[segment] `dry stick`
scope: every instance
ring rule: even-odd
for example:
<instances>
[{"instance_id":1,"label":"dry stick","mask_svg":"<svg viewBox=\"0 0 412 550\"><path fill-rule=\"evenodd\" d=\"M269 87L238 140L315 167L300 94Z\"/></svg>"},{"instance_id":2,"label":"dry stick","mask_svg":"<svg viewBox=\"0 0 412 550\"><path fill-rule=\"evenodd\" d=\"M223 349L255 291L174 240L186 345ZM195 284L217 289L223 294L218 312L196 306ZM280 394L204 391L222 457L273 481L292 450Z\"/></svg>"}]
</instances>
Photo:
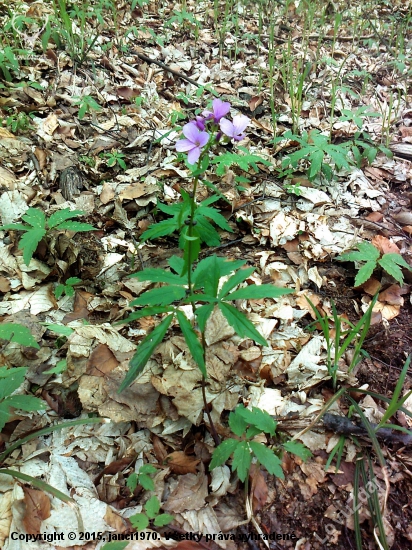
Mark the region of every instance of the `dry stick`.
<instances>
[{"instance_id":1,"label":"dry stick","mask_svg":"<svg viewBox=\"0 0 412 550\"><path fill-rule=\"evenodd\" d=\"M148 63L152 63L157 65L163 69L184 80L188 82L197 87L201 87L201 84L186 76L180 72L171 68L165 64L160 61L153 59L137 51L131 50L131 54L135 55L139 58Z\"/></svg>"}]
</instances>

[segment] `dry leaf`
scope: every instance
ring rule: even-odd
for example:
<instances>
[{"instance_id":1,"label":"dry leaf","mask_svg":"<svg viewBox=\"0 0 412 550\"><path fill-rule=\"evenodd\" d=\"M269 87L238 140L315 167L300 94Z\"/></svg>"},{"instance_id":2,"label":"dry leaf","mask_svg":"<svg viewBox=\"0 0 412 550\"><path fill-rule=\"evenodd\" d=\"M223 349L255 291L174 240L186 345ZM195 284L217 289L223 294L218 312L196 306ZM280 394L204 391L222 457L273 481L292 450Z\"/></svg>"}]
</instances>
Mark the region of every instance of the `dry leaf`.
<instances>
[{"instance_id":1,"label":"dry leaf","mask_svg":"<svg viewBox=\"0 0 412 550\"><path fill-rule=\"evenodd\" d=\"M27 533L35 535L40 533L41 523L50 516L50 499L43 491L23 486L25 510L23 521L24 526Z\"/></svg>"}]
</instances>

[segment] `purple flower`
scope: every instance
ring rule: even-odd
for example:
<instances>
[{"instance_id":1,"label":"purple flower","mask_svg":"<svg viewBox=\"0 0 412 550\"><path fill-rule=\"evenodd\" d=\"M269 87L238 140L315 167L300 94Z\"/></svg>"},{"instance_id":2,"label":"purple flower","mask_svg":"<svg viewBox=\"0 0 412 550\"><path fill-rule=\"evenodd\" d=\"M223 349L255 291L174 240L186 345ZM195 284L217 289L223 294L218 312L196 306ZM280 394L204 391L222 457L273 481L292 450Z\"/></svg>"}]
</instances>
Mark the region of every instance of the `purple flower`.
<instances>
[{"instance_id":1,"label":"purple flower","mask_svg":"<svg viewBox=\"0 0 412 550\"><path fill-rule=\"evenodd\" d=\"M204 131L205 129L205 120L204 118L200 116L196 116L196 120L194 121L193 121L199 130Z\"/></svg>"},{"instance_id":2,"label":"purple flower","mask_svg":"<svg viewBox=\"0 0 412 550\"><path fill-rule=\"evenodd\" d=\"M224 102L219 99L214 99L212 102L212 107L213 111L206 110L201 114L208 120L214 119L212 120L217 123L227 114L229 113L231 106L229 102Z\"/></svg>"},{"instance_id":3,"label":"purple flower","mask_svg":"<svg viewBox=\"0 0 412 550\"><path fill-rule=\"evenodd\" d=\"M188 139L183 139L176 142L176 150L179 152L188 152L188 162L191 164L195 164L198 160L200 156L202 147L206 145L209 139L209 133L202 131L196 126L196 121L193 121L186 124L183 128L183 134Z\"/></svg>"},{"instance_id":4,"label":"purple flower","mask_svg":"<svg viewBox=\"0 0 412 550\"><path fill-rule=\"evenodd\" d=\"M246 136L242 133L249 124L250 120L247 116L243 115L238 115L233 117L233 122L232 122L225 118L220 119L220 128L223 133L227 136L237 141L241 141Z\"/></svg>"}]
</instances>

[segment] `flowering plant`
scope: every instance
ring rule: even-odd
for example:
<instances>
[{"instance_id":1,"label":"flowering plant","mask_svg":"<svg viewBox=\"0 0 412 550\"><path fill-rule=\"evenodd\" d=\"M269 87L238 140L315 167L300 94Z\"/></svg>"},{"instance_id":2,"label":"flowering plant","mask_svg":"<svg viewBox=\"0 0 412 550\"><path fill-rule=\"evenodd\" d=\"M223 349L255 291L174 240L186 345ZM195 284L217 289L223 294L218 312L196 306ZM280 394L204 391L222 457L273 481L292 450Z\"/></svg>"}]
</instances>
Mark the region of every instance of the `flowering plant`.
<instances>
[{"instance_id":1,"label":"flowering plant","mask_svg":"<svg viewBox=\"0 0 412 550\"><path fill-rule=\"evenodd\" d=\"M286 288L278 288L270 284L251 285L235 290L239 285L243 285L250 277L255 268L243 268L245 261L230 261L212 254L197 263L201 245L216 246L221 242L216 226L227 231L233 231L227 220L213 204L223 197L212 184L201 178L213 163L217 165L216 174L221 175L226 167L236 163L245 171L251 166L257 171L257 162L269 165L264 159L248 153L244 148L239 148L242 153L226 153L210 158L213 149L230 141L238 142L245 138L244 132L250 121L245 115L235 115L231 122L227 117L231 108L230 102L214 99L210 110L204 111L183 127L182 132L184 137L176 142L176 151L186 153L193 180L192 192L181 190L182 201L172 205L157 204L158 209L171 217L153 225L141 235L141 241L157 238L179 232L179 246L183 251L183 257L173 256L168 261L171 271L160 269L145 269L132 275L142 281L149 281L164 285L146 291L129 305L141 307L121 323L132 321L146 316L163 315L161 322L140 343L131 361L129 371L121 386L120 391L129 386L142 371L155 349L163 339L174 319L179 325L189 350L200 370L202 377L202 392L205 411L208 417L211 433L217 446L220 441L213 424L205 391L207 377L205 328L212 311L217 307L238 335L243 338L249 338L263 346L269 345L249 319L229 302L239 299L251 299L274 298L294 291ZM199 182L205 183L216 192L198 204L196 197ZM181 306L190 303L193 313L193 321L189 320ZM221 286L220 279L224 277L228 279Z\"/></svg>"}]
</instances>

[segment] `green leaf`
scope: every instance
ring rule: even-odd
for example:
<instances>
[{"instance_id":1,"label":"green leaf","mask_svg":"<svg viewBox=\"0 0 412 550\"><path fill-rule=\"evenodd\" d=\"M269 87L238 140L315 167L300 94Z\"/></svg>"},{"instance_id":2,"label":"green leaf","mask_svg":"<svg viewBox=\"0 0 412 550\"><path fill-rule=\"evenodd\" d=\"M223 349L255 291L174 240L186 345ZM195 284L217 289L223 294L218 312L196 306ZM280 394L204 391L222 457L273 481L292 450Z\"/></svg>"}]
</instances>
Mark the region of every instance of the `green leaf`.
<instances>
[{"instance_id":1,"label":"green leaf","mask_svg":"<svg viewBox=\"0 0 412 550\"><path fill-rule=\"evenodd\" d=\"M158 515L153 522L155 526L160 527L167 525L173 521L174 520L174 516L166 513Z\"/></svg>"},{"instance_id":2,"label":"green leaf","mask_svg":"<svg viewBox=\"0 0 412 550\"><path fill-rule=\"evenodd\" d=\"M197 214L202 215L208 218L213 220L215 224L219 226L220 228L229 232L233 232L233 230L228 223L224 216L220 214L218 210L214 208L210 208L205 206L199 206L196 212L196 221L198 219Z\"/></svg>"},{"instance_id":3,"label":"green leaf","mask_svg":"<svg viewBox=\"0 0 412 550\"><path fill-rule=\"evenodd\" d=\"M54 294L55 294L55 298L58 299L61 297L65 289L65 285L63 284L59 284L56 288Z\"/></svg>"},{"instance_id":4,"label":"green leaf","mask_svg":"<svg viewBox=\"0 0 412 550\"><path fill-rule=\"evenodd\" d=\"M47 226L51 229L67 220L80 216L84 216L85 212L80 210L71 210L68 208L66 208L55 212L51 215L47 221Z\"/></svg>"},{"instance_id":5,"label":"green leaf","mask_svg":"<svg viewBox=\"0 0 412 550\"><path fill-rule=\"evenodd\" d=\"M20 344L26 347L35 347L36 349L40 349L40 347L33 336L30 331L26 326L16 323L6 323L0 325L0 339L10 340L11 342L15 342Z\"/></svg>"},{"instance_id":6,"label":"green leaf","mask_svg":"<svg viewBox=\"0 0 412 550\"><path fill-rule=\"evenodd\" d=\"M144 514L143 513L139 513L130 517L129 519L131 522L133 527L138 531L142 531L146 529L149 525L149 521L148 517Z\"/></svg>"},{"instance_id":7,"label":"green leaf","mask_svg":"<svg viewBox=\"0 0 412 550\"><path fill-rule=\"evenodd\" d=\"M337 259L343 261L360 261L365 262L370 261L376 263L380 255L380 253L378 249L370 243L366 241L362 241L364 242L357 243L358 252L354 251L337 256Z\"/></svg>"},{"instance_id":8,"label":"green leaf","mask_svg":"<svg viewBox=\"0 0 412 550\"><path fill-rule=\"evenodd\" d=\"M18 367L16 368L6 369L2 373L0 379L0 400L12 394L16 390L20 387L24 380L27 369L26 367Z\"/></svg>"},{"instance_id":9,"label":"green leaf","mask_svg":"<svg viewBox=\"0 0 412 550\"><path fill-rule=\"evenodd\" d=\"M403 267L408 270L412 272L412 267L406 262L400 254L393 253L389 253L383 255L381 259L378 262L384 270L396 280L401 286L404 280L402 271L399 266Z\"/></svg>"},{"instance_id":10,"label":"green leaf","mask_svg":"<svg viewBox=\"0 0 412 550\"><path fill-rule=\"evenodd\" d=\"M65 283L67 285L74 285L82 282L82 279L81 279L77 277L71 277L67 279Z\"/></svg>"},{"instance_id":11,"label":"green leaf","mask_svg":"<svg viewBox=\"0 0 412 550\"><path fill-rule=\"evenodd\" d=\"M237 471L237 472L239 478L243 483L246 479L250 466L252 457L249 446L248 442L244 441L239 443L234 451L232 465L232 469Z\"/></svg>"},{"instance_id":12,"label":"green leaf","mask_svg":"<svg viewBox=\"0 0 412 550\"><path fill-rule=\"evenodd\" d=\"M357 287L368 281L376 267L376 263L372 261L369 262L366 262L359 270L355 278L354 286Z\"/></svg>"},{"instance_id":13,"label":"green leaf","mask_svg":"<svg viewBox=\"0 0 412 550\"><path fill-rule=\"evenodd\" d=\"M6 398L5 401L8 405L20 410L29 411L45 410L47 407L46 403L40 399L33 396L27 395L14 395Z\"/></svg>"},{"instance_id":14,"label":"green leaf","mask_svg":"<svg viewBox=\"0 0 412 550\"><path fill-rule=\"evenodd\" d=\"M164 220L155 224L151 227L142 233L140 237L140 243L148 240L157 239L160 237L164 237L165 235L169 235L175 231L179 228L175 220Z\"/></svg>"},{"instance_id":15,"label":"green leaf","mask_svg":"<svg viewBox=\"0 0 412 550\"><path fill-rule=\"evenodd\" d=\"M196 228L199 235L203 242L204 242L211 247L215 246L219 246L220 242L220 238L219 234L213 226L205 217L196 215L195 219L196 219L197 224Z\"/></svg>"},{"instance_id":16,"label":"green leaf","mask_svg":"<svg viewBox=\"0 0 412 550\"><path fill-rule=\"evenodd\" d=\"M136 278L141 281L148 281L164 283L173 284L171 285L177 284L181 285L185 282L180 276L164 270L156 268L149 268L141 271L128 276L130 278Z\"/></svg>"},{"instance_id":17,"label":"green leaf","mask_svg":"<svg viewBox=\"0 0 412 550\"><path fill-rule=\"evenodd\" d=\"M146 512L148 517L151 519L155 518L158 514L160 510L160 503L157 497L153 496L146 502L145 507Z\"/></svg>"},{"instance_id":18,"label":"green leaf","mask_svg":"<svg viewBox=\"0 0 412 550\"><path fill-rule=\"evenodd\" d=\"M194 289L197 290L204 286L205 293L215 297L217 296L217 290L221 274L221 267L225 259L219 258L215 255L213 255L199 262L199 263L193 274Z\"/></svg>"},{"instance_id":19,"label":"green leaf","mask_svg":"<svg viewBox=\"0 0 412 550\"><path fill-rule=\"evenodd\" d=\"M260 443L255 441L250 441L250 447L258 460L266 469L269 473L278 477L284 480L284 474L281 465L281 460L276 456L274 452L264 445Z\"/></svg>"},{"instance_id":20,"label":"green leaf","mask_svg":"<svg viewBox=\"0 0 412 550\"><path fill-rule=\"evenodd\" d=\"M26 266L29 266L31 260L33 255L36 250L38 245L47 232L44 228L34 228L28 230L21 238L19 242L19 248L23 250L23 258Z\"/></svg>"},{"instance_id":21,"label":"green leaf","mask_svg":"<svg viewBox=\"0 0 412 550\"><path fill-rule=\"evenodd\" d=\"M125 550L125 548L129 545L130 541L124 541L126 542L120 541L114 541L107 543L102 547L101 546L101 550Z\"/></svg>"},{"instance_id":22,"label":"green leaf","mask_svg":"<svg viewBox=\"0 0 412 550\"><path fill-rule=\"evenodd\" d=\"M241 437L245 434L247 426L247 422L243 419L241 415L238 414L239 407L229 414L229 426L232 432L239 437Z\"/></svg>"},{"instance_id":23,"label":"green leaf","mask_svg":"<svg viewBox=\"0 0 412 550\"><path fill-rule=\"evenodd\" d=\"M144 317L155 315L162 313L166 313L169 312L174 311L174 308L169 306L155 306L151 307L147 307L132 313L126 318L113 324L115 325L119 325L134 321Z\"/></svg>"},{"instance_id":24,"label":"green leaf","mask_svg":"<svg viewBox=\"0 0 412 550\"><path fill-rule=\"evenodd\" d=\"M36 208L29 208L26 212L22 217L22 219L34 228L39 229L45 229L45 224L46 224L44 211Z\"/></svg>"},{"instance_id":25,"label":"green leaf","mask_svg":"<svg viewBox=\"0 0 412 550\"><path fill-rule=\"evenodd\" d=\"M141 466L139 470L139 475L142 474L155 474L158 470L151 464L145 464Z\"/></svg>"},{"instance_id":26,"label":"green leaf","mask_svg":"<svg viewBox=\"0 0 412 550\"><path fill-rule=\"evenodd\" d=\"M308 176L311 181L319 172L320 172L324 156L324 152L321 150L315 150L310 156L311 165L309 171Z\"/></svg>"},{"instance_id":27,"label":"green leaf","mask_svg":"<svg viewBox=\"0 0 412 550\"><path fill-rule=\"evenodd\" d=\"M276 287L270 284L263 284L261 285L249 285L248 287L242 288L228 295L224 298L225 300L250 299L276 298L282 295L293 293L296 291L293 289Z\"/></svg>"},{"instance_id":28,"label":"green leaf","mask_svg":"<svg viewBox=\"0 0 412 550\"><path fill-rule=\"evenodd\" d=\"M117 393L119 393L129 386L142 371L155 349L163 339L173 319L173 315L168 315L151 333L147 335L139 345L130 363L130 368Z\"/></svg>"},{"instance_id":29,"label":"green leaf","mask_svg":"<svg viewBox=\"0 0 412 550\"><path fill-rule=\"evenodd\" d=\"M3 226L0 226L0 230L19 230L28 231L30 228L30 226L24 224L18 223L13 223L11 224L7 224Z\"/></svg>"},{"instance_id":30,"label":"green leaf","mask_svg":"<svg viewBox=\"0 0 412 550\"><path fill-rule=\"evenodd\" d=\"M155 490L155 486L154 482L148 475L139 473L138 480L139 478L139 484L147 491L153 491Z\"/></svg>"},{"instance_id":31,"label":"green leaf","mask_svg":"<svg viewBox=\"0 0 412 550\"><path fill-rule=\"evenodd\" d=\"M91 225L87 223L85 223L74 221L66 221L54 227L56 228L53 229L60 230L68 230L76 232L82 232L94 231L98 230Z\"/></svg>"},{"instance_id":32,"label":"green leaf","mask_svg":"<svg viewBox=\"0 0 412 550\"><path fill-rule=\"evenodd\" d=\"M205 363L204 352L203 348L197 336L190 323L182 311L177 311L176 314L178 321L189 349L192 356L199 368L204 378L207 378L207 371Z\"/></svg>"},{"instance_id":33,"label":"green leaf","mask_svg":"<svg viewBox=\"0 0 412 550\"><path fill-rule=\"evenodd\" d=\"M171 285L153 289L145 292L138 298L129 303L131 306L142 305L152 306L159 305L169 305L175 301L180 300L186 295L186 289L182 286Z\"/></svg>"},{"instance_id":34,"label":"green leaf","mask_svg":"<svg viewBox=\"0 0 412 550\"><path fill-rule=\"evenodd\" d=\"M10 409L6 402L0 402L0 432L1 432L8 421L10 417Z\"/></svg>"},{"instance_id":35,"label":"green leaf","mask_svg":"<svg viewBox=\"0 0 412 550\"><path fill-rule=\"evenodd\" d=\"M246 268L244 269L240 269L224 283L219 293L218 297L221 298L225 297L232 289L246 280L255 270L255 268Z\"/></svg>"},{"instance_id":36,"label":"green leaf","mask_svg":"<svg viewBox=\"0 0 412 550\"><path fill-rule=\"evenodd\" d=\"M184 266L184 262L183 258L176 256L172 256L172 257L168 259L168 263L171 268L179 275L181 275Z\"/></svg>"},{"instance_id":37,"label":"green leaf","mask_svg":"<svg viewBox=\"0 0 412 550\"><path fill-rule=\"evenodd\" d=\"M126 486L129 488L132 493L134 492L137 486L138 482L138 476L136 472L133 472L133 473L129 475L126 482Z\"/></svg>"},{"instance_id":38,"label":"green leaf","mask_svg":"<svg viewBox=\"0 0 412 550\"><path fill-rule=\"evenodd\" d=\"M268 346L268 344L262 336L256 329L251 321L248 320L247 317L240 312L234 307L224 302L219 303L219 307L222 313L228 322L234 329L237 334L242 337L246 337L250 338L263 346Z\"/></svg>"},{"instance_id":39,"label":"green leaf","mask_svg":"<svg viewBox=\"0 0 412 550\"><path fill-rule=\"evenodd\" d=\"M328 154L334 162L337 168L339 168L343 167L347 169L351 169L342 151L333 146L329 146L327 149ZM344 149L345 154L347 153Z\"/></svg>"},{"instance_id":40,"label":"green leaf","mask_svg":"<svg viewBox=\"0 0 412 550\"><path fill-rule=\"evenodd\" d=\"M58 334L69 337L74 331L71 327L65 326L64 325L45 323L41 323L49 330L57 333Z\"/></svg>"},{"instance_id":41,"label":"green leaf","mask_svg":"<svg viewBox=\"0 0 412 550\"><path fill-rule=\"evenodd\" d=\"M289 441L285 443L284 442L283 446L286 451L291 453L299 457L304 461L308 460L312 455L311 451L304 445L302 443L295 441Z\"/></svg>"},{"instance_id":42,"label":"green leaf","mask_svg":"<svg viewBox=\"0 0 412 550\"><path fill-rule=\"evenodd\" d=\"M256 427L261 431L273 436L275 432L277 424L271 416L267 412L255 407L251 410L240 405L239 405L236 410L239 416L240 416L249 424Z\"/></svg>"},{"instance_id":43,"label":"green leaf","mask_svg":"<svg viewBox=\"0 0 412 550\"><path fill-rule=\"evenodd\" d=\"M209 468L213 469L222 465L226 462L237 447L241 443L235 439L230 438L225 440L219 445L215 448Z\"/></svg>"},{"instance_id":44,"label":"green leaf","mask_svg":"<svg viewBox=\"0 0 412 550\"><path fill-rule=\"evenodd\" d=\"M205 331L206 324L208 319L213 311L214 307L214 304L205 304L196 308L196 316L199 327L201 332Z\"/></svg>"},{"instance_id":45,"label":"green leaf","mask_svg":"<svg viewBox=\"0 0 412 550\"><path fill-rule=\"evenodd\" d=\"M43 371L42 375L43 374L60 374L67 370L67 360L65 359L61 359L63 360L58 361L56 365L52 368L47 370L48 371Z\"/></svg>"}]
</instances>

